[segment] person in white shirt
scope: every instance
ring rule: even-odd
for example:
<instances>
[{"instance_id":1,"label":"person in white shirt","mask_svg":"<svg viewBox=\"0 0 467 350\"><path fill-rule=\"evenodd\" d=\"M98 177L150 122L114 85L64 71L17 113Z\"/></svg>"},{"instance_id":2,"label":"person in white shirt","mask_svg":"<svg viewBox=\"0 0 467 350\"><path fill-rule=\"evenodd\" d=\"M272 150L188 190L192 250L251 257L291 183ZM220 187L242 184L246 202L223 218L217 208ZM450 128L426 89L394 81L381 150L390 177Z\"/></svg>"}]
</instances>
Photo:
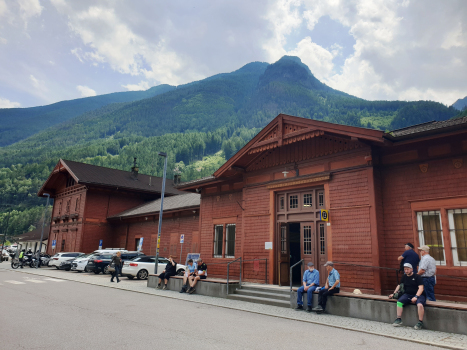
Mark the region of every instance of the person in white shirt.
<instances>
[{"instance_id":1,"label":"person in white shirt","mask_svg":"<svg viewBox=\"0 0 467 350\"><path fill-rule=\"evenodd\" d=\"M418 273L422 278L426 294L429 301L436 301L434 291L434 287L436 284L436 262L434 258L429 254L430 248L425 245L417 248L420 250L421 259L419 265L419 269Z\"/></svg>"}]
</instances>

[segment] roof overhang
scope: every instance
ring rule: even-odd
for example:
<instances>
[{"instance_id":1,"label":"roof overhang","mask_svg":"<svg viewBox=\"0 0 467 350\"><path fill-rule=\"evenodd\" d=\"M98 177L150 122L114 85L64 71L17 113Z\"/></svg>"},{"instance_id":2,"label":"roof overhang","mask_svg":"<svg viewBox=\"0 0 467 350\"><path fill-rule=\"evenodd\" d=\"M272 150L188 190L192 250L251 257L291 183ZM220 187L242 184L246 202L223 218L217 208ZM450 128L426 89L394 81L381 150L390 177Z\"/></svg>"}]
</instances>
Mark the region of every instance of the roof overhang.
<instances>
[{"instance_id":1,"label":"roof overhang","mask_svg":"<svg viewBox=\"0 0 467 350\"><path fill-rule=\"evenodd\" d=\"M37 194L40 197L44 197L44 193L49 193L50 197L54 198L55 192L53 184L57 179L60 173L67 173L72 176L76 183L80 182L78 178L61 158L47 179L43 184Z\"/></svg>"}]
</instances>

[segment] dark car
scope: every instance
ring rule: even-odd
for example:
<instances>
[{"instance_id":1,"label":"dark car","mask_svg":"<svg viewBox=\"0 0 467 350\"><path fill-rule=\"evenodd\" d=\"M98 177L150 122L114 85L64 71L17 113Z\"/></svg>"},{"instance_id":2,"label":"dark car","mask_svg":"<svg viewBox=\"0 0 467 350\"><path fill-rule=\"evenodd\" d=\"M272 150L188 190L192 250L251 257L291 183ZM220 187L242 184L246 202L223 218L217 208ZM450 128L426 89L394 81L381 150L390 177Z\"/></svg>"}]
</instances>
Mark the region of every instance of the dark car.
<instances>
[{"instance_id":1,"label":"dark car","mask_svg":"<svg viewBox=\"0 0 467 350\"><path fill-rule=\"evenodd\" d=\"M123 253L121 254L122 266L125 261L129 261L134 259L135 258L145 256L145 254L140 252L134 251L136 252L129 252ZM105 269L104 272L105 273L113 273L115 270L113 266L108 265Z\"/></svg>"},{"instance_id":2,"label":"dark car","mask_svg":"<svg viewBox=\"0 0 467 350\"><path fill-rule=\"evenodd\" d=\"M75 258L71 258L73 259L66 260L60 263L60 266L59 264L58 269L62 270L69 271L71 270L72 262L73 260L74 262Z\"/></svg>"},{"instance_id":3,"label":"dark car","mask_svg":"<svg viewBox=\"0 0 467 350\"><path fill-rule=\"evenodd\" d=\"M101 272L105 274L105 271L107 267L110 263L112 259L113 255L111 254L103 254L99 255L96 255L91 258L90 259L86 267L87 271L92 272L96 273L94 274L98 274Z\"/></svg>"}]
</instances>

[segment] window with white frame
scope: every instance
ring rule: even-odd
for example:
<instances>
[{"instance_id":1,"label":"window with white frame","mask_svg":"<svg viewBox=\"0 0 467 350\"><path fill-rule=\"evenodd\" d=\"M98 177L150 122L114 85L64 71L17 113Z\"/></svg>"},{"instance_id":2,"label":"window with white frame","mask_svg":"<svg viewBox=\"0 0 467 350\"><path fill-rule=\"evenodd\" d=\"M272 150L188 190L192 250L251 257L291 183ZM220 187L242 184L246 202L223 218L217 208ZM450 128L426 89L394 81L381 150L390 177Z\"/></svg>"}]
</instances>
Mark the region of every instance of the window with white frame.
<instances>
[{"instance_id":1,"label":"window with white frame","mask_svg":"<svg viewBox=\"0 0 467 350\"><path fill-rule=\"evenodd\" d=\"M236 225L234 224L227 224L226 227L226 238L225 257L228 258L234 258L235 256L235 245Z\"/></svg>"},{"instance_id":2,"label":"window with white frame","mask_svg":"<svg viewBox=\"0 0 467 350\"><path fill-rule=\"evenodd\" d=\"M217 258L222 258L223 237L223 229L224 229L223 225L217 225L215 226L214 243L214 257Z\"/></svg>"},{"instance_id":3,"label":"window with white frame","mask_svg":"<svg viewBox=\"0 0 467 350\"><path fill-rule=\"evenodd\" d=\"M417 216L418 230L419 235L420 245L427 245L430 249L430 254L436 261L437 265L446 265L445 257L443 235L442 229L441 216L439 211L425 211L423 212L417 212Z\"/></svg>"},{"instance_id":4,"label":"window with white frame","mask_svg":"<svg viewBox=\"0 0 467 350\"><path fill-rule=\"evenodd\" d=\"M448 211L449 224L451 243L453 258L454 265L463 266L467 266L467 209L457 209L453 210Z\"/></svg>"}]
</instances>

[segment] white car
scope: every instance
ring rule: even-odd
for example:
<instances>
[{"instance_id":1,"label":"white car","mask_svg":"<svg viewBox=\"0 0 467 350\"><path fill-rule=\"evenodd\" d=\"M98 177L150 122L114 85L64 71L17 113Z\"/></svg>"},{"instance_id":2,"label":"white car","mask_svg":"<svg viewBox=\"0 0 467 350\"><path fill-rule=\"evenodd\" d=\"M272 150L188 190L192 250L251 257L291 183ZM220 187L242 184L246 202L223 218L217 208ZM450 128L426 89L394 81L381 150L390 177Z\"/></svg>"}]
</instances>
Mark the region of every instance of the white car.
<instances>
[{"instance_id":1,"label":"white car","mask_svg":"<svg viewBox=\"0 0 467 350\"><path fill-rule=\"evenodd\" d=\"M88 272L87 271L86 267L90 258L94 256L100 254L98 253L94 253L94 252L79 257L76 259L72 261L71 267L71 271L86 272Z\"/></svg>"},{"instance_id":2,"label":"white car","mask_svg":"<svg viewBox=\"0 0 467 350\"><path fill-rule=\"evenodd\" d=\"M68 260L71 258L75 258L79 256L84 254L85 253L77 252L60 252L62 253L57 253L53 256L51 258L49 262L48 266L53 267L59 268L61 262Z\"/></svg>"},{"instance_id":3,"label":"white car","mask_svg":"<svg viewBox=\"0 0 467 350\"><path fill-rule=\"evenodd\" d=\"M138 279L147 279L149 274L153 274L155 266L155 256L140 256L142 257L137 257L132 260L124 262L121 275L126 277L132 280L135 276ZM160 273L164 270L166 266L169 261L165 258L159 257L158 269L158 273ZM185 271L186 267L185 265L177 264L177 275L182 275Z\"/></svg>"}]
</instances>

